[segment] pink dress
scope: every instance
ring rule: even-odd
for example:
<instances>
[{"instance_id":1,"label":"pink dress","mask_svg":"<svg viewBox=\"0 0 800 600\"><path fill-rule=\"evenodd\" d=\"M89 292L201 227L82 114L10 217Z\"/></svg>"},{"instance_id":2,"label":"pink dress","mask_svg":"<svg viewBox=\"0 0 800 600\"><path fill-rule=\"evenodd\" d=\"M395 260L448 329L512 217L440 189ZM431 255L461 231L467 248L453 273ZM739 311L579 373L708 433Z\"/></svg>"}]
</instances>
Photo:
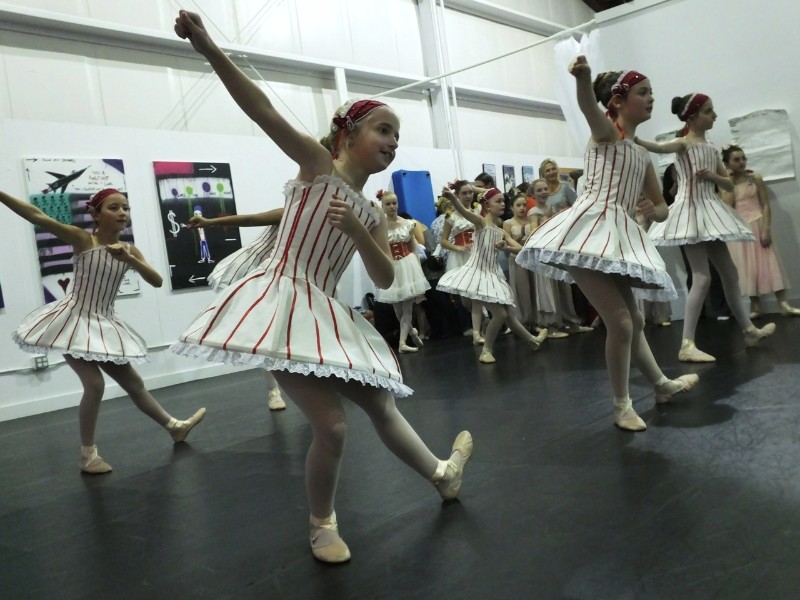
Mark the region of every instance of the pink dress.
<instances>
[{"instance_id":1,"label":"pink dress","mask_svg":"<svg viewBox=\"0 0 800 600\"><path fill-rule=\"evenodd\" d=\"M739 280L742 293L751 297L771 293L790 288L785 281L780 260L774 249L774 243L765 248L761 244L763 217L756 184L750 179L734 186L734 207L742 220L748 224L755 238L755 242L729 242L728 246L732 258L739 272Z\"/></svg>"},{"instance_id":2,"label":"pink dress","mask_svg":"<svg viewBox=\"0 0 800 600\"><path fill-rule=\"evenodd\" d=\"M125 273L130 267L126 264L112 257L103 246L97 246L73 256L74 276L71 288L63 299L46 305L28 314L13 335L14 340L23 350L41 354L54 350L85 360L118 363L145 362L148 347L142 337L115 315L114 302Z\"/></svg>"},{"instance_id":3,"label":"pink dress","mask_svg":"<svg viewBox=\"0 0 800 600\"><path fill-rule=\"evenodd\" d=\"M503 274L497 261L497 250L495 245L504 238L502 229L487 226L479 229L475 232L473 240L473 248L466 263L462 266L446 272L438 282L437 289L449 293L484 302L514 306L513 293Z\"/></svg>"},{"instance_id":4,"label":"pink dress","mask_svg":"<svg viewBox=\"0 0 800 600\"><path fill-rule=\"evenodd\" d=\"M635 296L652 300L667 300L677 296L672 280L666 270L663 260L651 241L631 216L642 192L646 171L650 161L647 151L629 140L620 140L614 143L590 143L585 154L586 183L582 193L571 207L558 213L537 228L517 256L517 262L524 267L561 281L574 282L564 267L574 267L628 276Z\"/></svg>"},{"instance_id":5,"label":"pink dress","mask_svg":"<svg viewBox=\"0 0 800 600\"><path fill-rule=\"evenodd\" d=\"M726 205L717 194L714 182L698 179L695 174L699 169L706 169L715 173L721 157L716 147L709 143L691 144L675 163L678 177L678 189L674 203L670 206L668 217L664 222L653 224L647 233L657 246L689 245L717 240L724 241L736 241L753 240L753 235L749 228L730 206Z\"/></svg>"},{"instance_id":6,"label":"pink dress","mask_svg":"<svg viewBox=\"0 0 800 600\"><path fill-rule=\"evenodd\" d=\"M223 289L257 269L271 253L274 248L278 232L278 226L268 226L257 238L218 263L208 278L209 285L216 291Z\"/></svg>"},{"instance_id":7,"label":"pink dress","mask_svg":"<svg viewBox=\"0 0 800 600\"><path fill-rule=\"evenodd\" d=\"M357 217L369 231L380 223L380 214L372 203L335 176L318 176L313 182L289 181L284 190L286 202L274 252L258 269L222 291L208 308L200 313L172 347L179 354L202 357L210 361L260 367L322 377L331 376L389 390L399 397L410 395L413 391L403 383L398 360L386 342L370 323L350 307L333 298L336 285L355 252L355 246L351 238L330 224L327 211L331 199L343 200L351 205Z\"/></svg>"}]
</instances>

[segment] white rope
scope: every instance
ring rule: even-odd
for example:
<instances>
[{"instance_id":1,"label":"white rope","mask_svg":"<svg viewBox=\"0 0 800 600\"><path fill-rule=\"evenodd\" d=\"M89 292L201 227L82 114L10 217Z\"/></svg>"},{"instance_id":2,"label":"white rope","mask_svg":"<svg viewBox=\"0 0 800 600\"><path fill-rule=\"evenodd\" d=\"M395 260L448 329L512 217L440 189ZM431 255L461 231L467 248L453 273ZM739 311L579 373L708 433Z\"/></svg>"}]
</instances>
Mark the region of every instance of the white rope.
<instances>
[{"instance_id":1,"label":"white rope","mask_svg":"<svg viewBox=\"0 0 800 600\"><path fill-rule=\"evenodd\" d=\"M376 98L389 95L425 84L435 80L445 78L504 58L549 42L559 40L575 33L583 33L585 29L589 28L595 24L595 20L593 19L583 24L558 32L548 37L526 46L480 62L445 73L433 76L371 96L371 98Z\"/></svg>"}]
</instances>

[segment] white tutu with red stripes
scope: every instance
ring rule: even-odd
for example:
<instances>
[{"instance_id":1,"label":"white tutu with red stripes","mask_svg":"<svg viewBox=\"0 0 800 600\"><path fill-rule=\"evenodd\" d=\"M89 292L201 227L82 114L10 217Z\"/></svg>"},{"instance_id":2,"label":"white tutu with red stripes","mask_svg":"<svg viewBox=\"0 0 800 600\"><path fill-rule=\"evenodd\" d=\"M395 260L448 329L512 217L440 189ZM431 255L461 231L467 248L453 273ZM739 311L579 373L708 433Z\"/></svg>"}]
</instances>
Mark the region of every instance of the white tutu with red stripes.
<instances>
[{"instance_id":1,"label":"white tutu with red stripes","mask_svg":"<svg viewBox=\"0 0 800 600\"><path fill-rule=\"evenodd\" d=\"M474 235L473 248L468 261L462 267L446 272L440 279L436 289L483 302L514 306L513 292L497 262L497 253L496 244L504 238L501 228L487 226L477 230Z\"/></svg>"},{"instance_id":2,"label":"white tutu with red stripes","mask_svg":"<svg viewBox=\"0 0 800 600\"><path fill-rule=\"evenodd\" d=\"M410 244L415 224L413 220L405 220L399 226L388 231L388 239L392 252L394 272L394 279L392 285L386 289L378 288L376 297L378 301L385 303L396 303L411 299L420 302L424 300L424 293L431 287L422 270L419 257L416 252L410 252Z\"/></svg>"},{"instance_id":3,"label":"white tutu with red stripes","mask_svg":"<svg viewBox=\"0 0 800 600\"><path fill-rule=\"evenodd\" d=\"M356 192L336 176L319 176L312 183L292 180L285 187L286 204L274 252L261 267L222 291L208 308L200 313L172 347L179 354L202 357L212 361L260 367L322 377L334 377L387 389L401 397L413 393L403 382L397 358L386 342L368 321L351 308L333 298L336 285L355 251L353 240L330 224L327 211L331 199L343 200L351 205L357 218L370 230L379 224L381 218L377 208L361 194Z\"/></svg>"},{"instance_id":4,"label":"white tutu with red stripes","mask_svg":"<svg viewBox=\"0 0 800 600\"><path fill-rule=\"evenodd\" d=\"M723 202L715 189L715 184L711 181L697 178L696 173L703 168L715 174L721 157L716 147L709 143L690 144L687 149L675 162L678 179L678 190L674 203L670 206L668 218L664 222L652 224L647 233L657 246L669 246L686 245L712 241L753 241L755 238L749 226L744 222L733 208Z\"/></svg>"},{"instance_id":5,"label":"white tutu with red stripes","mask_svg":"<svg viewBox=\"0 0 800 600\"><path fill-rule=\"evenodd\" d=\"M237 251L226 257L218 263L208 278L209 285L216 291L223 289L257 269L269 256L274 248L278 231L278 226L268 226L257 238Z\"/></svg>"},{"instance_id":6,"label":"white tutu with red stripes","mask_svg":"<svg viewBox=\"0 0 800 600\"><path fill-rule=\"evenodd\" d=\"M74 269L73 282L66 296L31 312L13 334L13 339L23 350L38 354L44 354L52 350L86 360L124 364L130 362L145 362L148 348L142 337L115 314L114 302L128 265L112 257L103 246L98 246L73 256Z\"/></svg>"},{"instance_id":7,"label":"white tutu with red stripes","mask_svg":"<svg viewBox=\"0 0 800 600\"><path fill-rule=\"evenodd\" d=\"M586 183L582 194L569 209L559 212L535 230L517 256L517 263L554 279L570 282L575 281L564 267L576 267L629 277L634 296L650 300L668 300L677 296L674 285L654 244L631 216L642 193L646 171L650 161L646 151L629 140L620 140L615 143L589 144L585 156Z\"/></svg>"}]
</instances>

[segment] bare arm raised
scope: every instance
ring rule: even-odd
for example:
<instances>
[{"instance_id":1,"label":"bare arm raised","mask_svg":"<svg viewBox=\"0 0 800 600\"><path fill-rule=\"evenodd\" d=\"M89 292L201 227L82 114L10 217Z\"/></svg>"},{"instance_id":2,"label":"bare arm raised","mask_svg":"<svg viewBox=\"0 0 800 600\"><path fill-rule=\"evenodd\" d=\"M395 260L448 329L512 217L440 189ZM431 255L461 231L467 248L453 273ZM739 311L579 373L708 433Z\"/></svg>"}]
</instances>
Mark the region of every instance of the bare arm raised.
<instances>
[{"instance_id":1,"label":"bare arm raised","mask_svg":"<svg viewBox=\"0 0 800 600\"><path fill-rule=\"evenodd\" d=\"M221 50L211 38L205 28L199 15L181 10L173 27L180 38L189 40L196 51L206 58L240 108L278 145L285 154L300 166L299 179L311 182L317 175L330 173L333 165L331 154L312 136L298 131L281 116L260 88L233 63L226 53Z\"/></svg>"},{"instance_id":2,"label":"bare arm raised","mask_svg":"<svg viewBox=\"0 0 800 600\"><path fill-rule=\"evenodd\" d=\"M579 107L586 119L592 133L592 142L615 142L621 137L611 122L600 108L593 88L591 76L591 69L585 56L580 55L574 59L567 69L576 78L576 94Z\"/></svg>"},{"instance_id":3,"label":"bare arm raised","mask_svg":"<svg viewBox=\"0 0 800 600\"><path fill-rule=\"evenodd\" d=\"M468 220L475 225L477 230L485 226L485 222L482 217L467 209L455 195L452 190L445 186L440 194L450 200L455 210L464 218Z\"/></svg>"},{"instance_id":4,"label":"bare arm raised","mask_svg":"<svg viewBox=\"0 0 800 600\"><path fill-rule=\"evenodd\" d=\"M0 202L7 206L11 210L26 220L52 234L66 243L72 245L76 252L81 252L93 246L91 234L76 226L62 223L52 218L31 203L20 200L0 191Z\"/></svg>"}]
</instances>

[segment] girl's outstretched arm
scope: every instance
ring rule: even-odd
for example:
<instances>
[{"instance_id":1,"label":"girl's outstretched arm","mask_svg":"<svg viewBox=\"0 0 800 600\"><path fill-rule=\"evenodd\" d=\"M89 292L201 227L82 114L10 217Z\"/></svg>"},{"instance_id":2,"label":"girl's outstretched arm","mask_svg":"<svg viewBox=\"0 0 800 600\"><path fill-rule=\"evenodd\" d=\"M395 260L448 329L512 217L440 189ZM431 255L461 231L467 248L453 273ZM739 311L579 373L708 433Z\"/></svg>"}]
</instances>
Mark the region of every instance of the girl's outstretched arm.
<instances>
[{"instance_id":1,"label":"girl's outstretched arm","mask_svg":"<svg viewBox=\"0 0 800 600\"><path fill-rule=\"evenodd\" d=\"M580 55L569 65L568 70L576 78L576 92L579 108L584 115L590 128L593 142L613 142L619 139L619 135L611 122L600 108L593 88L591 76L591 69L585 56Z\"/></svg>"},{"instance_id":2,"label":"girl's outstretched arm","mask_svg":"<svg viewBox=\"0 0 800 600\"><path fill-rule=\"evenodd\" d=\"M20 200L0 191L0 203L4 204L11 210L26 220L52 234L64 242L73 246L79 252L92 246L91 234L76 226L62 223L52 218L31 203Z\"/></svg>"},{"instance_id":3,"label":"girl's outstretched arm","mask_svg":"<svg viewBox=\"0 0 800 600\"><path fill-rule=\"evenodd\" d=\"M310 181L319 174L330 174L333 164L331 154L313 137L297 130L281 116L260 88L233 63L226 53L221 50L211 38L205 28L199 15L181 10L176 20L174 30L180 38L189 40L196 51L206 58L240 108L275 142L286 155L300 166L299 179L306 181Z\"/></svg>"},{"instance_id":4,"label":"girl's outstretched arm","mask_svg":"<svg viewBox=\"0 0 800 600\"><path fill-rule=\"evenodd\" d=\"M227 215L222 217L210 218L206 218L196 215L191 217L187 225L191 228L222 226L255 227L256 226L272 226L280 224L283 214L284 209L280 208L260 213L237 215Z\"/></svg>"},{"instance_id":5,"label":"girl's outstretched arm","mask_svg":"<svg viewBox=\"0 0 800 600\"><path fill-rule=\"evenodd\" d=\"M661 154L680 153L684 151L686 147L686 141L684 137L679 137L669 141L661 142L650 141L635 137L634 142L651 152Z\"/></svg>"},{"instance_id":6,"label":"girl's outstretched arm","mask_svg":"<svg viewBox=\"0 0 800 600\"><path fill-rule=\"evenodd\" d=\"M442 191L441 195L447 198L451 203L456 211L464 218L468 220L475 225L477 230L485 226L484 218L467 209L449 188L445 187Z\"/></svg>"}]
</instances>

